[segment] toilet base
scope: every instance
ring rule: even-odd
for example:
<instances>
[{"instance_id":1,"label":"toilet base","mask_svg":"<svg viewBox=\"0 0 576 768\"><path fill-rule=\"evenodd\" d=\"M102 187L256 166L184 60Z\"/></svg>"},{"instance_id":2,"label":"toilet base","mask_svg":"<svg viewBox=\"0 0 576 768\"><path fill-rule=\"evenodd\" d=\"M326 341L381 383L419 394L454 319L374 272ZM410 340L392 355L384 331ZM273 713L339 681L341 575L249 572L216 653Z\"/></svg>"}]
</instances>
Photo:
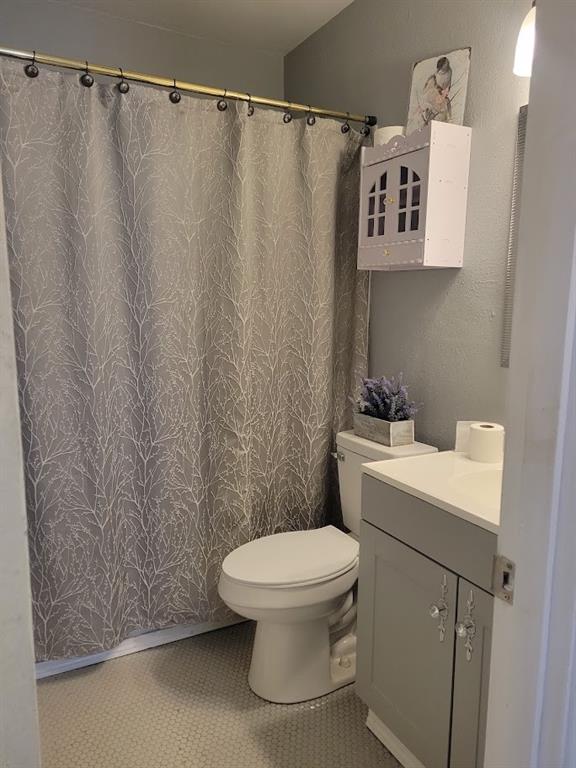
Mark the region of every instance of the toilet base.
<instances>
[{"instance_id":1,"label":"toilet base","mask_svg":"<svg viewBox=\"0 0 576 768\"><path fill-rule=\"evenodd\" d=\"M301 702L320 697L353 682L356 672L355 636L351 634L331 646L328 620L324 617L318 620L290 623L275 623L258 620L248 681L253 692L267 701L285 704Z\"/></svg>"}]
</instances>

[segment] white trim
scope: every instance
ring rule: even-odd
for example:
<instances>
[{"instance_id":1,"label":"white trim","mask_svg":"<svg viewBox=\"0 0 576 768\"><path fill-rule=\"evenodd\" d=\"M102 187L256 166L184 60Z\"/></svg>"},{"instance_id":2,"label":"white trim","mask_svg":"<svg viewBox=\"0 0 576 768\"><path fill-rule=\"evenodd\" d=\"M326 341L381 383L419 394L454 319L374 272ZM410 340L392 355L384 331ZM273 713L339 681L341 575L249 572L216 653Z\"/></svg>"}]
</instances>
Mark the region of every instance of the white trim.
<instances>
[{"instance_id":1,"label":"white trim","mask_svg":"<svg viewBox=\"0 0 576 768\"><path fill-rule=\"evenodd\" d=\"M576 521L574 514L576 447L576 401L574 319L576 294L575 268L576 176L573 129L576 119L576 102L565 97L565 77L576 69L574 30L576 26L576 4L561 0L538 0L536 45L530 97L519 238L519 253L513 326L507 414L507 437L499 550L516 563L515 595L512 607L495 600L494 625L485 762L486 768L565 768L576 764L575 745L570 740L571 689L575 639L576 567L575 559Z\"/></svg>"},{"instance_id":2,"label":"white trim","mask_svg":"<svg viewBox=\"0 0 576 768\"><path fill-rule=\"evenodd\" d=\"M380 719L369 708L366 724L368 728L404 768L426 768Z\"/></svg>"},{"instance_id":3,"label":"white trim","mask_svg":"<svg viewBox=\"0 0 576 768\"><path fill-rule=\"evenodd\" d=\"M2 177L0 172L0 767L5 768L40 768L40 744L33 667L32 603L28 557L26 512L21 433L10 286L3 200Z\"/></svg>"},{"instance_id":4,"label":"white trim","mask_svg":"<svg viewBox=\"0 0 576 768\"><path fill-rule=\"evenodd\" d=\"M85 656L59 660L39 662L35 664L36 678L38 680L96 664L112 659L120 657L208 632L237 624L246 620L242 618L225 622L212 622L190 625L180 625L143 633L127 639L111 650Z\"/></svg>"},{"instance_id":5,"label":"white trim","mask_svg":"<svg viewBox=\"0 0 576 768\"><path fill-rule=\"evenodd\" d=\"M538 766L545 760L550 765L574 766L576 760L574 746L569 740L574 727L571 723L574 691L574 658L576 635L576 560L574 556L574 547L576 540L576 517L574 513L576 494L576 478L574 472L576 465L576 267L576 235L575 244L565 349L565 359L569 364L564 371L560 401L560 422L557 451L558 459L555 469L554 488L553 548L551 548L547 578L546 657L542 672L540 709L541 729L538 747Z\"/></svg>"}]
</instances>

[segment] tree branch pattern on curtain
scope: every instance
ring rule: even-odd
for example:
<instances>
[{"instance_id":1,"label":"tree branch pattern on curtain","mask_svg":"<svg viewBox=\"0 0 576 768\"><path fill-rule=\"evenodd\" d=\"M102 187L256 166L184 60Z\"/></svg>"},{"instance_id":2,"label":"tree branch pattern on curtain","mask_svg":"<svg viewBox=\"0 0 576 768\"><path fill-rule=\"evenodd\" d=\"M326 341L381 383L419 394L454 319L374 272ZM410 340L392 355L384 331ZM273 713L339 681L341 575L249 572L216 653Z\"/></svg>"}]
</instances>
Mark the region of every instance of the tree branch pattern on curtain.
<instances>
[{"instance_id":1,"label":"tree branch pattern on curtain","mask_svg":"<svg viewBox=\"0 0 576 768\"><path fill-rule=\"evenodd\" d=\"M331 515L330 453L336 431L350 422L348 398L366 365L367 275L355 270L359 135L342 135L335 121L283 123L281 113L260 111L248 118L245 106L232 103L222 114L212 101L186 97L175 107L164 92L136 85L124 97L108 82L84 89L75 76L44 70L36 81L24 77L21 64L3 60L0 70L0 144L24 446L36 647L38 660L78 656L111 648L131 634L176 624L226 620L229 616L216 591L221 561L230 550L259 535L322 525Z\"/></svg>"}]
</instances>

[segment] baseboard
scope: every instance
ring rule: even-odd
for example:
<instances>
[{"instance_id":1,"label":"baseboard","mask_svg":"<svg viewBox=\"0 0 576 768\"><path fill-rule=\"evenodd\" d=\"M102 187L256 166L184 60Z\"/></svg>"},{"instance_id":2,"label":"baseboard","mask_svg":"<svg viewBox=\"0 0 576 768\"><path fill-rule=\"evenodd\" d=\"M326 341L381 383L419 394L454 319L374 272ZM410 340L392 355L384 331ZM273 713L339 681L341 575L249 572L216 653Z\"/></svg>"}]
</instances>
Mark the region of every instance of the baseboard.
<instances>
[{"instance_id":1,"label":"baseboard","mask_svg":"<svg viewBox=\"0 0 576 768\"><path fill-rule=\"evenodd\" d=\"M39 662L35 663L35 673L38 680L96 664L151 648L240 623L246 620L242 618L222 622L209 622L191 625L180 625L143 633L127 639L114 648L106 651L85 656L59 660Z\"/></svg>"},{"instance_id":2,"label":"baseboard","mask_svg":"<svg viewBox=\"0 0 576 768\"><path fill-rule=\"evenodd\" d=\"M373 710L369 710L366 725L368 728L398 761L405 768L426 768L372 711Z\"/></svg>"}]
</instances>

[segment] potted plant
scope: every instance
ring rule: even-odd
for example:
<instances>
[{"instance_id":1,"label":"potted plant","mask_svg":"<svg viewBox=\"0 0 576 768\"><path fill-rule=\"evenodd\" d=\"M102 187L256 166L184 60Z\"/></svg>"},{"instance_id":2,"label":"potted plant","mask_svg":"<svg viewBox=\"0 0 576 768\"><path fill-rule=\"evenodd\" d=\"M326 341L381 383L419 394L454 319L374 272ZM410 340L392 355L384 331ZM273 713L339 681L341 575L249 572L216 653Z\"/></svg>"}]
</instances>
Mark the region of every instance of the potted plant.
<instances>
[{"instance_id":1,"label":"potted plant","mask_svg":"<svg viewBox=\"0 0 576 768\"><path fill-rule=\"evenodd\" d=\"M403 383L401 374L396 378L363 378L360 396L356 404L358 410L354 414L354 431L356 435L393 447L414 443L414 423L413 419L418 409L417 404L409 399L407 386Z\"/></svg>"}]
</instances>

